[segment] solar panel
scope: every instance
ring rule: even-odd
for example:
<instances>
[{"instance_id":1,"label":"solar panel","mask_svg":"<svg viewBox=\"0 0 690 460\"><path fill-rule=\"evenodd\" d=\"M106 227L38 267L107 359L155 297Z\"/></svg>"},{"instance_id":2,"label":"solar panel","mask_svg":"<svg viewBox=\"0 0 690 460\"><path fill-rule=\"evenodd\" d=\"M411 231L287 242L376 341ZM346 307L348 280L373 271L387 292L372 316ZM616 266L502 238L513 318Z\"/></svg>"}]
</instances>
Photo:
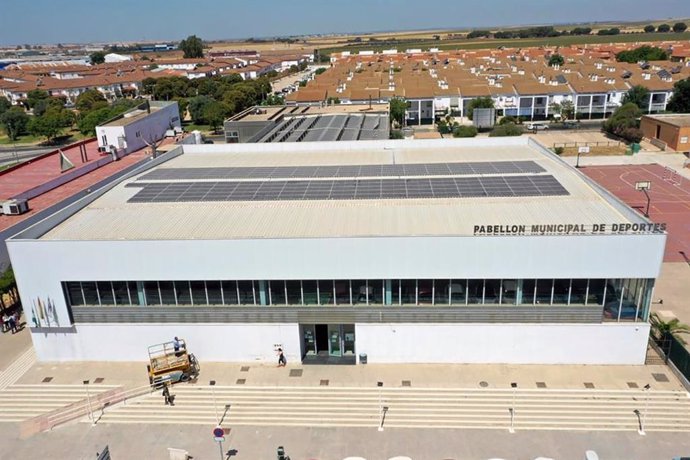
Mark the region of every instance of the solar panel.
<instances>
[{"instance_id":1,"label":"solar panel","mask_svg":"<svg viewBox=\"0 0 690 460\"><path fill-rule=\"evenodd\" d=\"M501 161L493 162L441 163L419 164L349 165L337 166L320 166L242 167L198 168L159 168L144 175L138 180L192 180L213 179L217 180L228 179L269 179L327 177L365 177L398 176L476 175L499 174L532 174L546 172L543 168L533 161Z\"/></svg>"},{"instance_id":2,"label":"solar panel","mask_svg":"<svg viewBox=\"0 0 690 460\"><path fill-rule=\"evenodd\" d=\"M142 183L142 188L128 201L134 203L197 201L284 201L307 200L329 200L405 198L515 197L524 196L548 196L569 195L567 191L552 175L540 176L517 176L430 178L389 179L297 180L246 181L242 182L164 183Z\"/></svg>"}]
</instances>

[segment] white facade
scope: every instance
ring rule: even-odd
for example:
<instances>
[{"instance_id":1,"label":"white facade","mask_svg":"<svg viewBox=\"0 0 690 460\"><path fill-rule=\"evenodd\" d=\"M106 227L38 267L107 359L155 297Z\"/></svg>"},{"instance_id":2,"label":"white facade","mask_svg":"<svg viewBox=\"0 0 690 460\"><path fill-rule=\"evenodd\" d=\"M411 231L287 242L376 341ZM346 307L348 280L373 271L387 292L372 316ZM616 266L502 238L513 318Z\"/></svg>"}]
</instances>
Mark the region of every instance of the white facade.
<instances>
[{"instance_id":1,"label":"white facade","mask_svg":"<svg viewBox=\"0 0 690 460\"><path fill-rule=\"evenodd\" d=\"M208 208L204 218L188 215L185 206L173 204L126 203L140 189L133 176L100 197L98 192L84 199L79 212L68 209L7 241L38 358L45 361L96 360L146 360L146 347L178 336L185 338L201 361L271 362L275 357L275 348L281 345L292 363L304 357L303 329L312 325L344 323L328 315L346 315L355 336L352 357L365 352L372 363L643 364L650 325L646 322L653 281L659 274L666 237L665 232L531 235L472 235L448 222L431 235L422 222L406 221L400 213L375 235L366 235L366 227L378 225L374 214L382 213L377 202L320 204L347 213L345 205L361 208L354 226L339 226L315 203L275 202L221 202ZM571 209L578 219L610 224L623 222L646 223L639 215L581 178L577 172L526 139L476 140L464 141L371 141L291 145L184 146L186 153L165 162L154 171L165 171L167 166L278 165L299 161L309 164L310 150L318 164L377 164L395 148L400 152L397 161L417 163L416 153L433 162L455 151L459 159L473 151L477 158L487 155L480 146L508 147L514 156L530 155L569 188L570 198L542 198L544 209L560 200L599 201L600 208ZM124 306L87 303L83 284L102 282L115 298L115 282L136 284ZM601 320L608 307L621 312L628 304L624 286L619 295L607 280L642 280L627 295L638 308L626 321L608 315L612 322ZM489 279L506 286L518 284L525 301L488 301ZM453 303L452 290L464 282L482 279L481 302ZM590 295L590 280L604 280L603 299L576 304L573 285L584 280ZM164 320L164 316L180 310L190 317L227 312L247 312L245 319ZM151 219L155 209L180 209L180 215L167 215L162 228L153 223L139 227L139 219ZM210 307L212 280L233 280L230 288L222 287L223 305ZM507 225L527 212L525 199L510 202L515 214L500 213L495 217ZM549 280L550 301L537 302L537 284L528 292L528 280ZM70 305L69 285L81 285L84 306ZM349 282L349 300L337 299L337 280L373 280ZM555 301L556 280L569 280L567 300ZM440 204L419 202L413 212L418 220L428 218L428 209ZM155 282L160 306L149 304L145 282ZM174 305L164 302L162 282L175 285ZM203 300L181 301L179 295L194 297L192 283L201 283ZM240 281L252 283L249 304L240 300ZM413 280L413 300L402 300L403 280ZM299 229L300 221L310 222L309 215L297 213L303 207L323 219ZM215 219L227 238L207 237ZM288 300L288 283L297 283L297 305ZM509 321L487 319L483 310L511 316ZM308 304L308 291L315 282L317 291L318 305ZM484 319L466 322L449 315L466 313ZM387 202L386 209L409 204L408 199ZM462 200L465 207L492 198ZM293 207L286 217L271 209ZM297 317L317 319L279 319L297 310ZM424 319L410 322L407 310ZM237 306L226 303L236 290ZM321 237L307 237L316 225ZM398 320L385 320L383 315L400 315ZM423 293L422 283L434 287ZM523 313L536 319L520 320ZM542 313L556 319L538 319ZM126 317L112 319L122 310ZM445 296L449 281L452 294ZM468 222L468 228L483 222ZM431 294L431 302L420 299ZM450 227L456 234L444 234Z\"/></svg>"},{"instance_id":2,"label":"white facade","mask_svg":"<svg viewBox=\"0 0 690 460\"><path fill-rule=\"evenodd\" d=\"M162 102L152 101L150 113L143 110L138 109L125 113L123 117L101 126L96 127L96 131L99 147L109 151L114 148L122 156L145 147L150 144L158 141L164 137L167 130L175 128L181 128L179 110L177 102Z\"/></svg>"}]
</instances>

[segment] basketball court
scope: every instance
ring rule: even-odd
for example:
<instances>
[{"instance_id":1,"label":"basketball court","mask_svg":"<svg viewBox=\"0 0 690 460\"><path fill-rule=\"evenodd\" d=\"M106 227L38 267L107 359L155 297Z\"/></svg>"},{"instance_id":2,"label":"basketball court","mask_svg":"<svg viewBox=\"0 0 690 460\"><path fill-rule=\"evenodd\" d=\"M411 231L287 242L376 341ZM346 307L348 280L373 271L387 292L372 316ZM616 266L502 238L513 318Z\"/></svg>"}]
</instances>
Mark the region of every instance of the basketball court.
<instances>
[{"instance_id":1,"label":"basketball court","mask_svg":"<svg viewBox=\"0 0 690 460\"><path fill-rule=\"evenodd\" d=\"M666 223L668 234L664 259L665 262L690 262L690 181L678 174L675 170L656 164L649 165L603 166L590 166L581 168L580 170L616 196L642 214L646 213L647 199L644 192L636 189L636 183L647 181L651 182L651 187L647 192L650 198L649 219L656 223Z\"/></svg>"}]
</instances>

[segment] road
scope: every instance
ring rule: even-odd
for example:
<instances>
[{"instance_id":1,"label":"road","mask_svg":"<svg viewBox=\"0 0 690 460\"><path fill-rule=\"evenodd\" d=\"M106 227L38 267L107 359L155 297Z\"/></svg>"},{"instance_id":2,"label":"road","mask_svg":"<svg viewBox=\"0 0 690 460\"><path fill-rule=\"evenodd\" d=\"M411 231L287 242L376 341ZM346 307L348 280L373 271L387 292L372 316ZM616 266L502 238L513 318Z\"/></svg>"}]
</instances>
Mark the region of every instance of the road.
<instances>
[{"instance_id":1,"label":"road","mask_svg":"<svg viewBox=\"0 0 690 460\"><path fill-rule=\"evenodd\" d=\"M314 73L316 69L328 66L311 66L303 71L283 77L272 82L272 88L274 92L281 92L285 88L291 85L296 84L308 77L310 74Z\"/></svg>"},{"instance_id":2,"label":"road","mask_svg":"<svg viewBox=\"0 0 690 460\"><path fill-rule=\"evenodd\" d=\"M33 145L29 146L20 146L0 147L0 166L14 163L20 161L24 161L54 150L54 148L43 148Z\"/></svg>"}]
</instances>

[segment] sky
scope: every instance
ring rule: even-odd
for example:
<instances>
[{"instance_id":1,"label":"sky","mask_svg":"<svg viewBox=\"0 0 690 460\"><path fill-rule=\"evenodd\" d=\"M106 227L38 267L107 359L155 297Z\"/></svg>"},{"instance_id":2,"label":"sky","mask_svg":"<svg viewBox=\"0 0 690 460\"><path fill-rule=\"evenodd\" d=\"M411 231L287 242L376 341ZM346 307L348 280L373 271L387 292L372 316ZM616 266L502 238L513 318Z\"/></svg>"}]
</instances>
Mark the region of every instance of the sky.
<instances>
[{"instance_id":1,"label":"sky","mask_svg":"<svg viewBox=\"0 0 690 460\"><path fill-rule=\"evenodd\" d=\"M2 0L0 11L0 45L134 41L153 40L177 40L193 34L208 40L220 39L337 33L358 33L370 31L447 28L478 28L491 26L563 23L615 20L620 21L690 17L690 0L548 0L256 0Z\"/></svg>"}]
</instances>

